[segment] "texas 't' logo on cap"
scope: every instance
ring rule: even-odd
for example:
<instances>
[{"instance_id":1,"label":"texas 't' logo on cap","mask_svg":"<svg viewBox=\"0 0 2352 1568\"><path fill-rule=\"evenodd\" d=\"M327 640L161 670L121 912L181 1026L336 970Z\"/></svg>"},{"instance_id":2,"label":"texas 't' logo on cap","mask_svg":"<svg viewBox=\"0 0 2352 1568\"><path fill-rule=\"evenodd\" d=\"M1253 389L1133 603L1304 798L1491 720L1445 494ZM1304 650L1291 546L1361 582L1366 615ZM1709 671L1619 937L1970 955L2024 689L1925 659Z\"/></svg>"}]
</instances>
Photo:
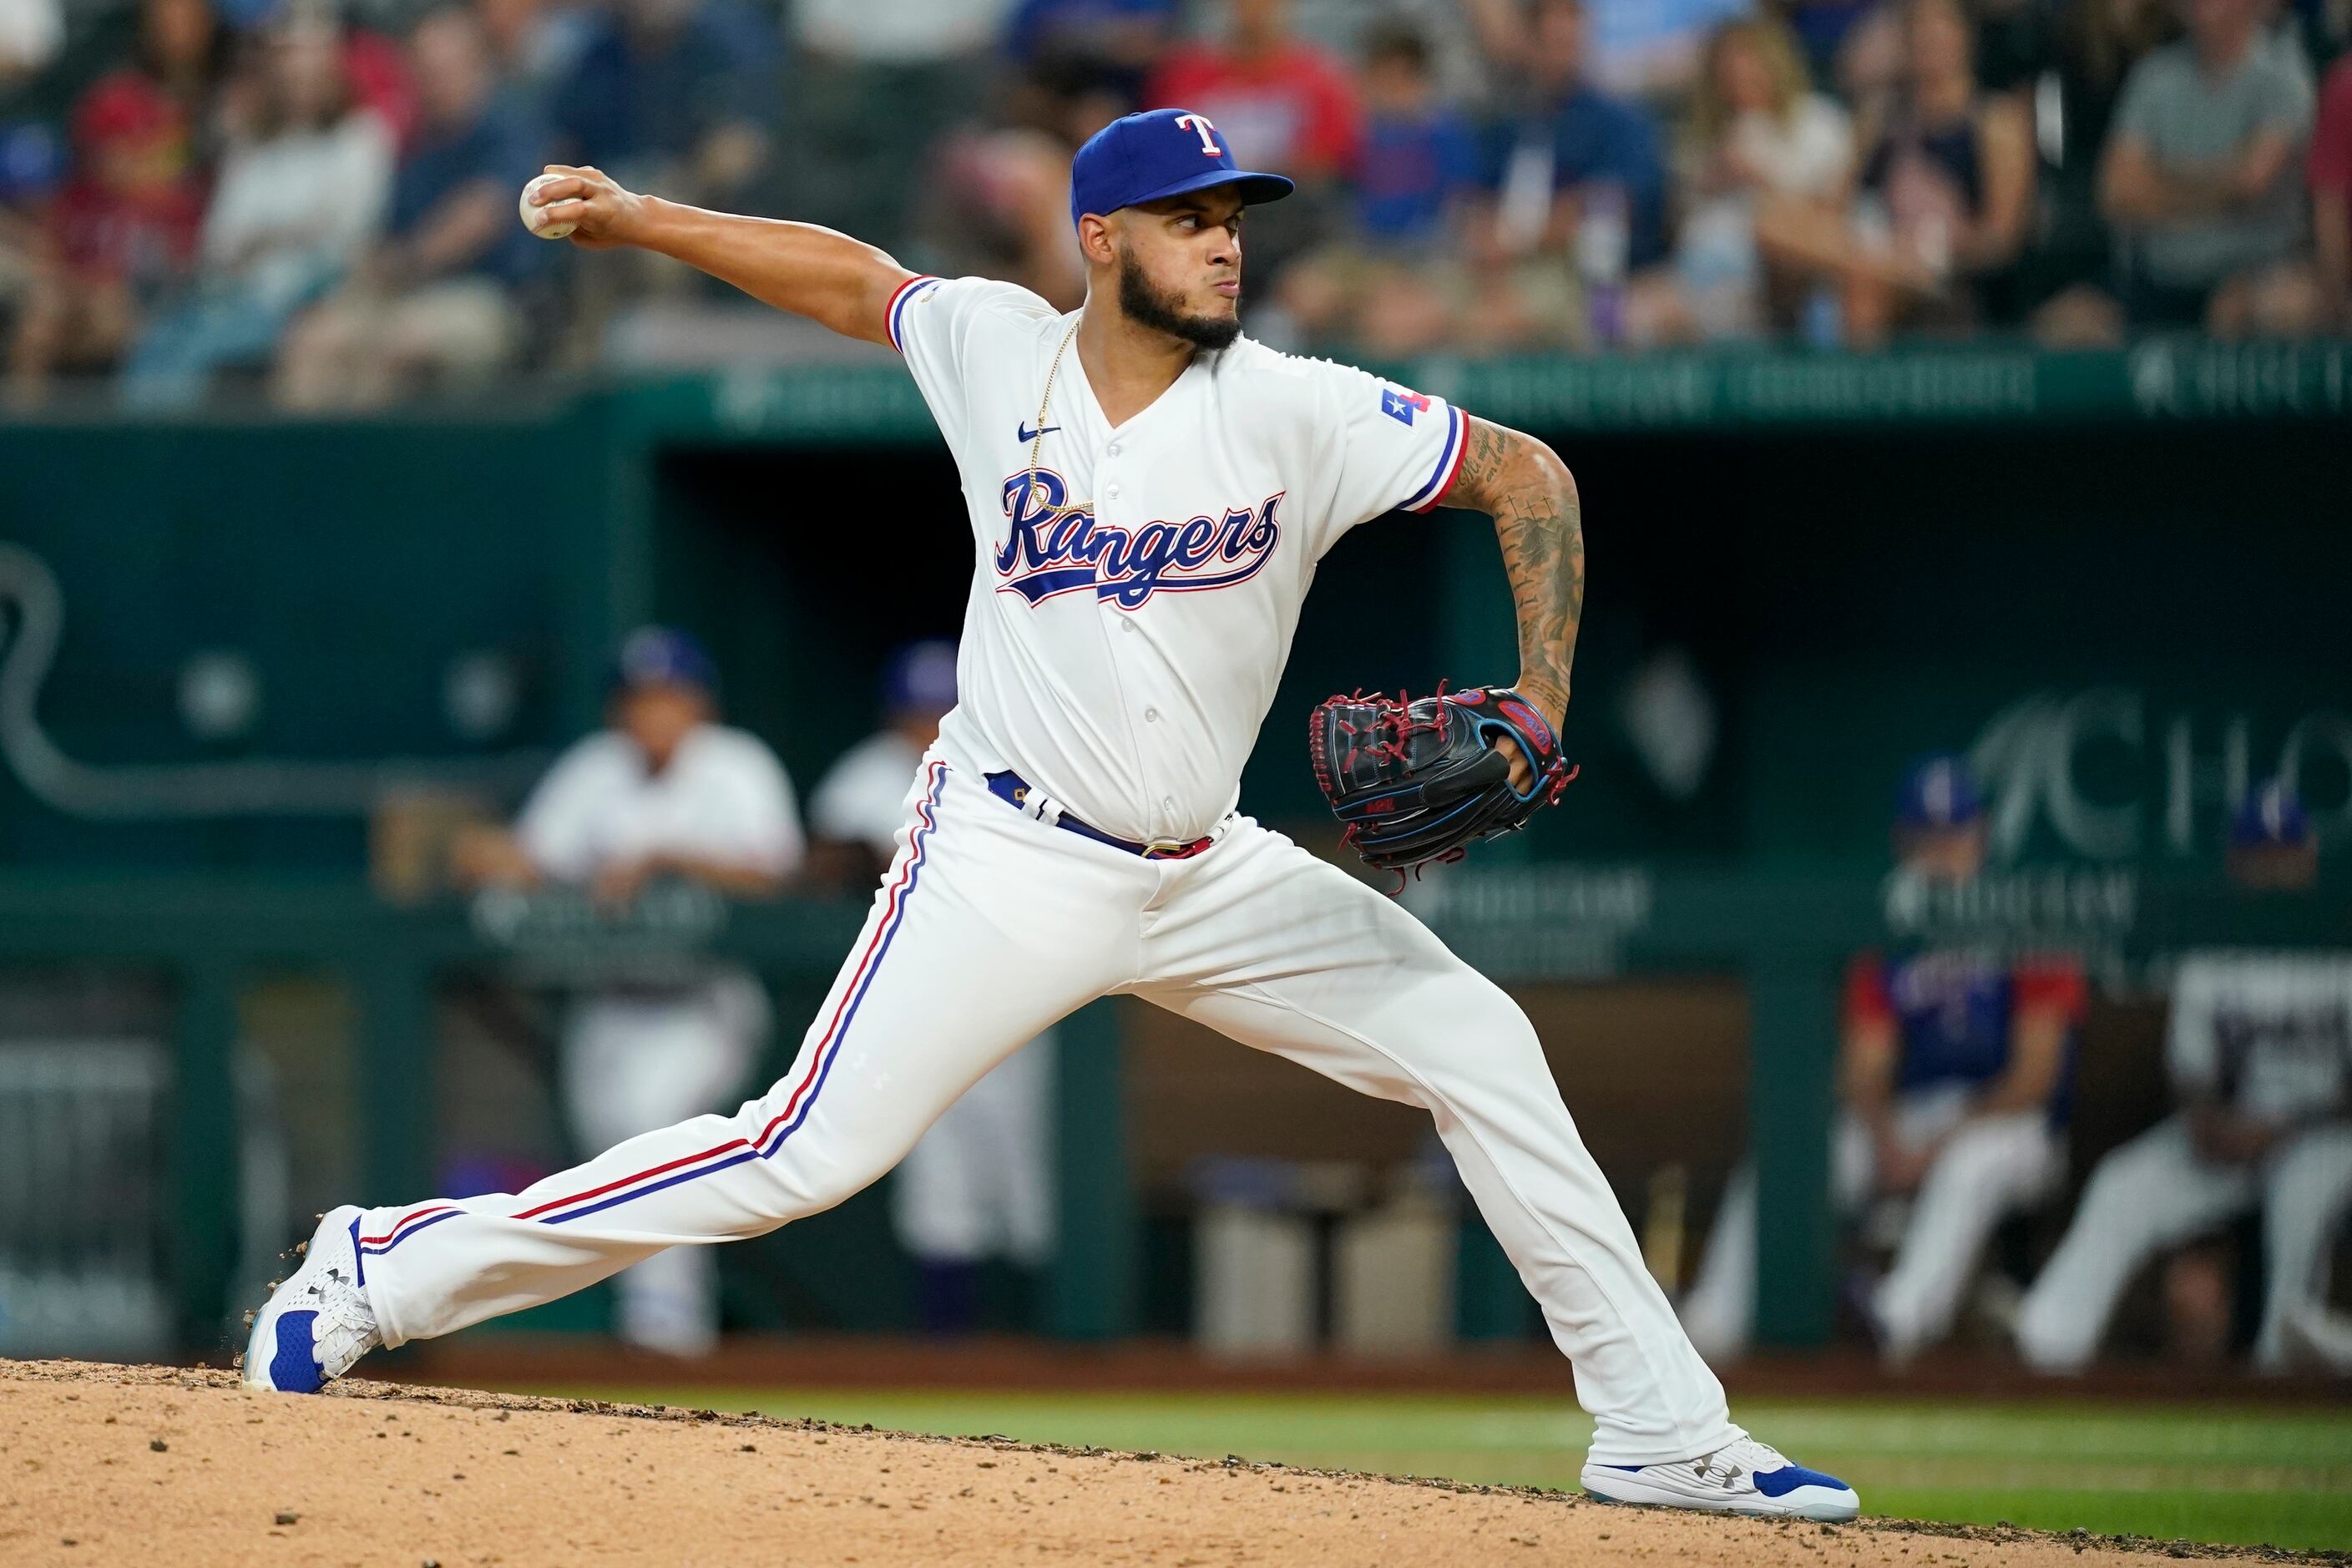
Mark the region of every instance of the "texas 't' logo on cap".
<instances>
[{"instance_id":1,"label":"texas 't' logo on cap","mask_svg":"<svg viewBox=\"0 0 2352 1568\"><path fill-rule=\"evenodd\" d=\"M1074 225L1086 214L1106 215L1122 208L1220 185L1235 185L1245 204L1257 204L1286 197L1296 186L1286 176L1239 169L1222 133L1205 115L1188 110L1171 108L1126 115L1112 121L1087 141L1072 159L1071 213Z\"/></svg>"}]
</instances>

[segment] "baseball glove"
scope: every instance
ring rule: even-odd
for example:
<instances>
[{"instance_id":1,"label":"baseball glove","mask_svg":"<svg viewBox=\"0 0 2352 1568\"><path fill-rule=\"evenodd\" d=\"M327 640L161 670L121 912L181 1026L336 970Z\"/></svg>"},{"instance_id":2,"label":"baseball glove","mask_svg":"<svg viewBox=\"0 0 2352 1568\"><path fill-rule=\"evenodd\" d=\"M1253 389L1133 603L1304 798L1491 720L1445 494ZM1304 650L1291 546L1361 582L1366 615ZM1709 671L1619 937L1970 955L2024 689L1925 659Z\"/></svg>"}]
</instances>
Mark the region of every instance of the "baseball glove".
<instances>
[{"instance_id":1,"label":"baseball glove","mask_svg":"<svg viewBox=\"0 0 2352 1568\"><path fill-rule=\"evenodd\" d=\"M1437 694L1416 700L1377 693L1333 697L1318 706L1310 717L1309 750L1318 783L1344 827L1342 838L1373 868L1402 872L1433 860L1458 860L1470 845L1522 827L1538 809L1555 801L1577 772L1564 763L1553 729L1531 703L1511 688L1475 688L1448 694L1441 682ZM1491 744L1496 735L1507 735L1519 746L1537 773L1525 795L1511 787L1509 760Z\"/></svg>"}]
</instances>

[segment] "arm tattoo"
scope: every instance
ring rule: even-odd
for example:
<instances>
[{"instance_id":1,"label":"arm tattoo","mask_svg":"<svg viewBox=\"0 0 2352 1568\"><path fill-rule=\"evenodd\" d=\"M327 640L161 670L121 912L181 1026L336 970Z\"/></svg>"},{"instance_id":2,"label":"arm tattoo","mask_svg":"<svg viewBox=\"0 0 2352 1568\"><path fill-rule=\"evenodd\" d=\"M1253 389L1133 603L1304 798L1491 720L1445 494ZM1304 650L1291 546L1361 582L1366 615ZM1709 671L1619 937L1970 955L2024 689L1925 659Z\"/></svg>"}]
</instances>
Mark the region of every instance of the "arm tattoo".
<instances>
[{"instance_id":1,"label":"arm tattoo","mask_svg":"<svg viewBox=\"0 0 2352 1568\"><path fill-rule=\"evenodd\" d=\"M1468 442L1448 503L1486 512L1494 518L1516 608L1521 662L1519 683L1528 695L1564 708L1570 689L1570 671L1580 623L1585 570L1580 499L1572 475L1548 447L1524 435L1474 417L1468 419Z\"/></svg>"}]
</instances>

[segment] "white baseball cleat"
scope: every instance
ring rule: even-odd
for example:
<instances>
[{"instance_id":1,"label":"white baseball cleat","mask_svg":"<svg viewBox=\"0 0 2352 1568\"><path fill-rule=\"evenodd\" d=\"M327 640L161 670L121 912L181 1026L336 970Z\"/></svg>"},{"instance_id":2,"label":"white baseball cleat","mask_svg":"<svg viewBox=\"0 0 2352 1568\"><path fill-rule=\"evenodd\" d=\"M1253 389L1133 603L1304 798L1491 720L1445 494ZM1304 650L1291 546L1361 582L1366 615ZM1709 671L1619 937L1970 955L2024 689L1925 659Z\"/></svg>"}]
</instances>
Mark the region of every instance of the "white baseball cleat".
<instances>
[{"instance_id":1,"label":"white baseball cleat","mask_svg":"<svg viewBox=\"0 0 2352 1568\"><path fill-rule=\"evenodd\" d=\"M383 1342L361 1280L355 1233L362 1210L345 1205L328 1212L302 1250L302 1263L253 1315L251 1331L242 1365L242 1383L247 1389L314 1394Z\"/></svg>"},{"instance_id":2,"label":"white baseball cleat","mask_svg":"<svg viewBox=\"0 0 2352 1568\"><path fill-rule=\"evenodd\" d=\"M1630 1467L1586 1462L1580 1476L1586 1492L1601 1501L1723 1512L1752 1517L1791 1517L1827 1522L1843 1522L1856 1518L1860 1505L1854 1489L1838 1479L1798 1466L1770 1447L1750 1437L1743 1437L1710 1454L1685 1461Z\"/></svg>"}]
</instances>

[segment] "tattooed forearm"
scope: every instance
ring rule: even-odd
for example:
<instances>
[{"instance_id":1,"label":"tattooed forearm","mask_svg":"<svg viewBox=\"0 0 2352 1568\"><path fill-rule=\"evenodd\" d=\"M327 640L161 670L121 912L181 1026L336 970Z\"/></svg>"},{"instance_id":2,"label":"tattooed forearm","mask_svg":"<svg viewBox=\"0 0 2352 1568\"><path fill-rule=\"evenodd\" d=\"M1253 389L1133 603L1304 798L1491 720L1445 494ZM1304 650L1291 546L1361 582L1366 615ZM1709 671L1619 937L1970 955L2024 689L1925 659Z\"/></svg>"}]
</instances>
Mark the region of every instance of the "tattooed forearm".
<instances>
[{"instance_id":1,"label":"tattooed forearm","mask_svg":"<svg viewBox=\"0 0 2352 1568\"><path fill-rule=\"evenodd\" d=\"M1488 512L1494 519L1516 607L1521 668L1517 685L1556 719L1564 711L1570 689L1570 673L1581 616L1585 567L1579 494L1571 473L1543 442L1472 416L1462 468L1446 498L1447 504Z\"/></svg>"}]
</instances>

